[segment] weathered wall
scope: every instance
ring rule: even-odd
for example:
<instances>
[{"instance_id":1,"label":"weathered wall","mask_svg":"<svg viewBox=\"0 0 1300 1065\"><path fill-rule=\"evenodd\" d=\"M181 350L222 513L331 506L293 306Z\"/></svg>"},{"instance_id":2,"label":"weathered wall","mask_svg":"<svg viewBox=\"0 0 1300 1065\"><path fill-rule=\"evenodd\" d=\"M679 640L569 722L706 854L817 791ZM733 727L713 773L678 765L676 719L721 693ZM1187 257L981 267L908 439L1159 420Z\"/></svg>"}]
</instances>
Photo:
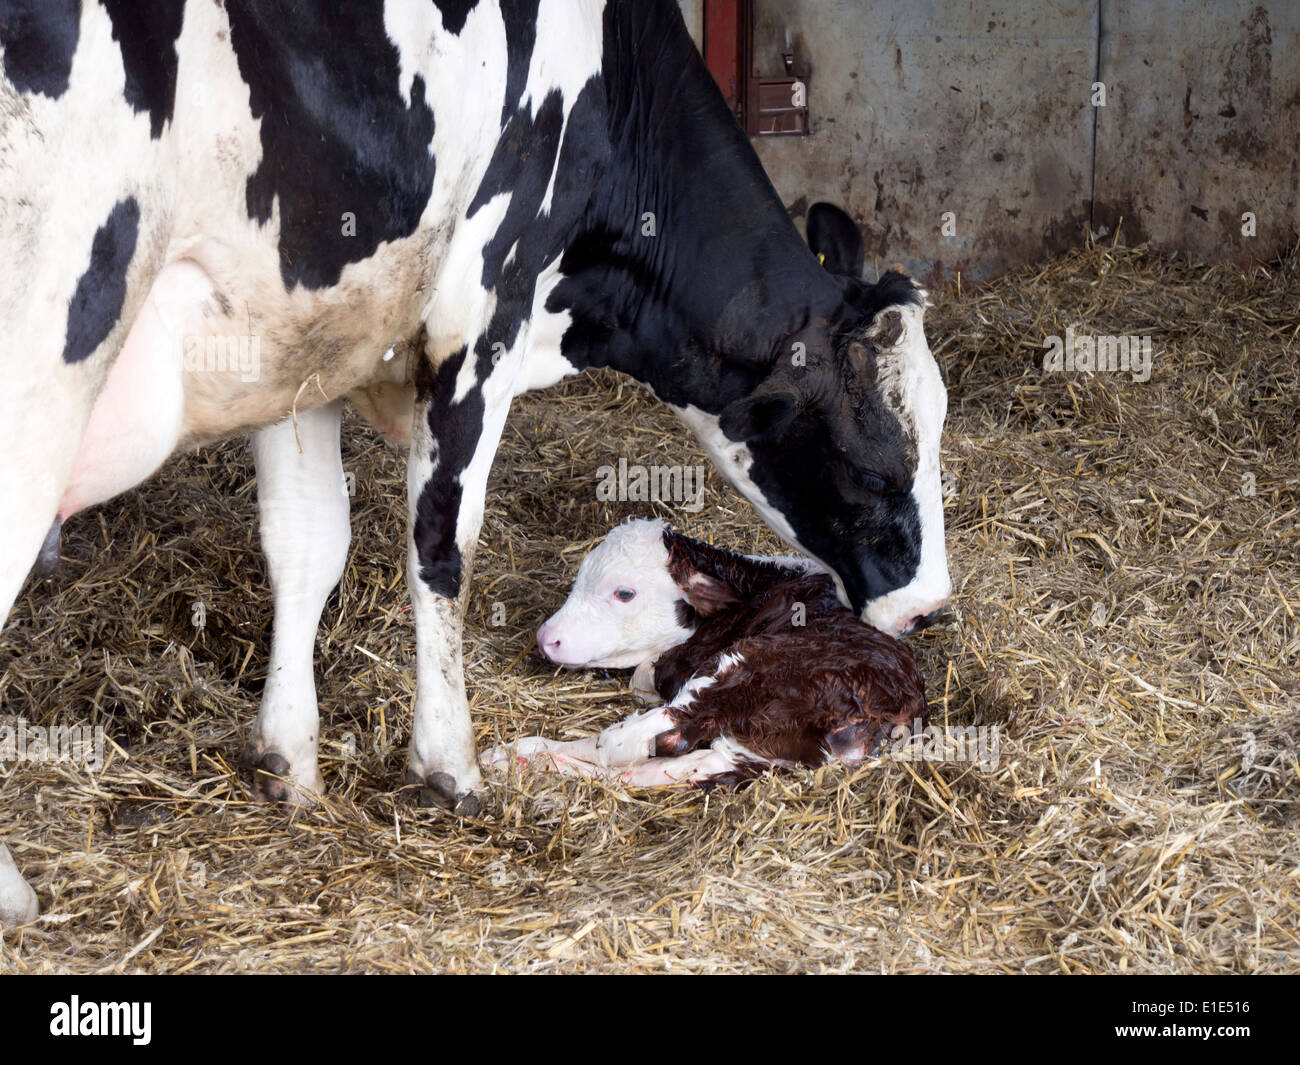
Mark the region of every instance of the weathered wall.
<instances>
[{"instance_id":1,"label":"weathered wall","mask_svg":"<svg viewBox=\"0 0 1300 1065\"><path fill-rule=\"evenodd\" d=\"M1095 224L1112 226L1121 214L1125 240L1151 239L1157 246L1240 260L1271 257L1291 242L1300 226L1300 2L1259 4L1250 0L1217 0L1197 9L1166 3L1137 4L1106 0L1102 5L1101 67L1110 95L1098 117ZM1255 214L1256 236L1243 236L1242 215Z\"/></svg>"},{"instance_id":2,"label":"weathered wall","mask_svg":"<svg viewBox=\"0 0 1300 1065\"><path fill-rule=\"evenodd\" d=\"M783 73L780 54L788 39L796 50L796 69L808 72L812 136L762 139L755 145L778 190L797 218L818 198L842 204L862 224L868 243L868 271L898 261L930 280L982 280L1082 241L1089 223L1108 232L1123 214L1125 240L1149 239L1159 247L1267 260L1292 243L1300 226L1297 184L1300 150L1300 6L1290 0L1215 0L1197 6L1174 0L1082 0L874 2L867 0L756 0L755 67L764 76ZM1257 213L1257 236L1242 238L1240 214L1248 209ZM695 30L703 3L685 0L688 24ZM1092 84L1106 83L1106 107L1092 107Z\"/></svg>"}]
</instances>

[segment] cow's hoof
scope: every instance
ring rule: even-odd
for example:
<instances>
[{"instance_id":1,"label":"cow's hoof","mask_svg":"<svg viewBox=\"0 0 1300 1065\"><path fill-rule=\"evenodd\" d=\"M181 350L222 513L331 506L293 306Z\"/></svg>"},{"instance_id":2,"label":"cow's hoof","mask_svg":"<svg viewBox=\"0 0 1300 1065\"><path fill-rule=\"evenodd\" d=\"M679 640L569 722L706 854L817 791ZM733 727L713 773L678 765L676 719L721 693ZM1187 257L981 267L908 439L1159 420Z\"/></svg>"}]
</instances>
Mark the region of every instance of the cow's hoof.
<instances>
[{"instance_id":1,"label":"cow's hoof","mask_svg":"<svg viewBox=\"0 0 1300 1065\"><path fill-rule=\"evenodd\" d=\"M36 893L20 874L3 842L0 842L0 928L9 928L31 923L39 916L40 908Z\"/></svg>"},{"instance_id":2,"label":"cow's hoof","mask_svg":"<svg viewBox=\"0 0 1300 1065\"><path fill-rule=\"evenodd\" d=\"M20 887L24 890L15 893L17 897L5 900L0 906L0 929L16 927L32 923L39 917L40 908L36 893L23 881Z\"/></svg>"},{"instance_id":3,"label":"cow's hoof","mask_svg":"<svg viewBox=\"0 0 1300 1065\"><path fill-rule=\"evenodd\" d=\"M474 790L460 791L456 779L446 771L434 771L421 778L414 770L407 770L407 786L418 788L417 795L418 805L423 808L437 807L465 817L477 817L482 808L482 797Z\"/></svg>"},{"instance_id":4,"label":"cow's hoof","mask_svg":"<svg viewBox=\"0 0 1300 1065\"><path fill-rule=\"evenodd\" d=\"M251 745L244 749L240 758L240 766L249 783L253 797L257 801L291 807L297 806L306 807L314 804L316 796L323 792L323 784L317 771L314 786L306 788L294 784L291 763L284 755L274 751L263 751Z\"/></svg>"}]
</instances>

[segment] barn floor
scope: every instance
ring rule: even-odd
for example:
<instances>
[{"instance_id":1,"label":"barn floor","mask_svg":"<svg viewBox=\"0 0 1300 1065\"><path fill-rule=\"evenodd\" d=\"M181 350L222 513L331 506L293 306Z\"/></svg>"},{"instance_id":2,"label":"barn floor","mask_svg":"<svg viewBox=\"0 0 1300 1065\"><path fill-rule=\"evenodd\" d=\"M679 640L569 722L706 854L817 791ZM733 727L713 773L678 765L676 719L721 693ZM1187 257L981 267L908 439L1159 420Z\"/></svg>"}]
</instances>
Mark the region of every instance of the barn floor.
<instances>
[{"instance_id":1,"label":"barn floor","mask_svg":"<svg viewBox=\"0 0 1300 1065\"><path fill-rule=\"evenodd\" d=\"M412 693L413 634L403 585L403 458L355 423L346 442L345 468L356 474L353 557L318 641L327 804L292 818L249 804L231 766L257 705L268 652L270 600L256 538L252 461L240 443L179 459L146 487L71 522L58 575L25 591L0 641L0 716L36 723L104 724L114 755L98 774L65 762L9 766L0 785L0 827L46 910L39 924L3 935L0 969L31 972L442 971L1300 971L1300 955L1300 533L1300 262L1255 273L1092 247L975 292L937 294L927 329L949 384L947 525L956 596L953 620L913 639L938 723L1000 727L1000 765L891 761L764 780L741 794L639 791L525 775L499 785L480 821L415 808L399 794ZM598 465L706 462L672 417L630 384L606 375L520 400L496 465L470 611L466 664L480 746L535 732L565 737L589 732L627 712L626 675L554 674L529 648L533 629L562 601L580 556L616 521L657 510L686 531L747 552L780 546L711 469L702 511L596 500ZM1042 339L1072 324L1081 332L1153 335L1152 379L1044 373Z\"/></svg>"}]
</instances>

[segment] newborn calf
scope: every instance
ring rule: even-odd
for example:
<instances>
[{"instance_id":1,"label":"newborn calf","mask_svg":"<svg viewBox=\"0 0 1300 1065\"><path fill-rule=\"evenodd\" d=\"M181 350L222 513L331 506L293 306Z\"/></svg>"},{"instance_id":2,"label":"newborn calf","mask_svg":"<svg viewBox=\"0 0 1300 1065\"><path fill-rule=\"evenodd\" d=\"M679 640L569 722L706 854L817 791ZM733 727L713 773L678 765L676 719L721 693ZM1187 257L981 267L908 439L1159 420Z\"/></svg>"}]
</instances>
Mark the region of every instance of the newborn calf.
<instances>
[{"instance_id":1,"label":"newborn calf","mask_svg":"<svg viewBox=\"0 0 1300 1065\"><path fill-rule=\"evenodd\" d=\"M631 687L641 699L663 698L664 706L635 715L587 739L565 743L532 737L484 753L485 766L543 757L564 773L620 779L629 784L737 784L772 766L817 766L832 761L856 763L874 754L894 728L927 718L923 681L905 645L862 623L838 600L832 578L807 559L746 557L685 537L658 521L636 520L615 528L583 561L566 604L537 632L538 647L550 660L569 667L636 667Z\"/></svg>"}]
</instances>

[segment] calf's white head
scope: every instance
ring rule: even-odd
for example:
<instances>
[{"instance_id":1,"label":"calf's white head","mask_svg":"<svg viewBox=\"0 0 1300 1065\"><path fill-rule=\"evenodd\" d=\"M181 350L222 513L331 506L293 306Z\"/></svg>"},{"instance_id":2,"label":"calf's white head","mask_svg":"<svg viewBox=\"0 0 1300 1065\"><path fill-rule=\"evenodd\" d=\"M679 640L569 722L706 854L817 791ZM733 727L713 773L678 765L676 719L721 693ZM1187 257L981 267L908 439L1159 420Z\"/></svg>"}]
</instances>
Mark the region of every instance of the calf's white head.
<instances>
[{"instance_id":1,"label":"calf's white head","mask_svg":"<svg viewBox=\"0 0 1300 1065\"><path fill-rule=\"evenodd\" d=\"M698 571L683 572L680 585L670 572L665 522L637 518L615 528L583 560L571 591L562 607L537 632L537 646L549 660L567 667L632 668L686 641L693 633L695 612L708 612L721 603L734 602L737 596L727 585Z\"/></svg>"}]
</instances>

